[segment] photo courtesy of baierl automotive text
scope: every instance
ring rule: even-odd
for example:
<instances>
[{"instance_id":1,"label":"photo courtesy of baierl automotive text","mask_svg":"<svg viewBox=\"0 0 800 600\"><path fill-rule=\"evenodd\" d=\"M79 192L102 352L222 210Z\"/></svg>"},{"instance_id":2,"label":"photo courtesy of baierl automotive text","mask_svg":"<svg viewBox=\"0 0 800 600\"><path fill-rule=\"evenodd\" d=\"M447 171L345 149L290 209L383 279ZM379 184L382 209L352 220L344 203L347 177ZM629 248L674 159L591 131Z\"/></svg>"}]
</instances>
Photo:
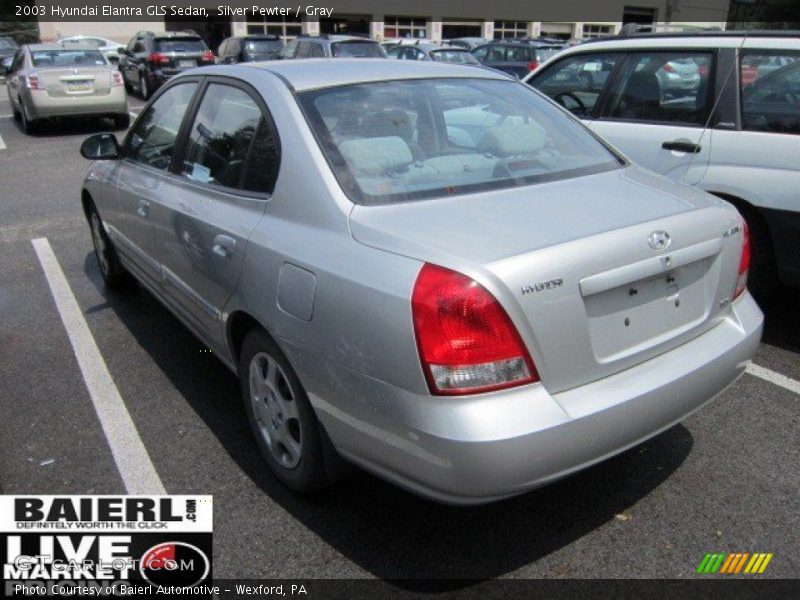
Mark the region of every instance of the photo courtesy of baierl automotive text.
<instances>
[{"instance_id":1,"label":"photo courtesy of baierl automotive text","mask_svg":"<svg viewBox=\"0 0 800 600\"><path fill-rule=\"evenodd\" d=\"M331 0L323 4L211 0L129 1L124 6L101 0L16 0L0 7L0 270L0 591L2 597L360 598L402 600L533 598L795 599L800 596L800 6L792 0L495 0Z\"/></svg>"}]
</instances>

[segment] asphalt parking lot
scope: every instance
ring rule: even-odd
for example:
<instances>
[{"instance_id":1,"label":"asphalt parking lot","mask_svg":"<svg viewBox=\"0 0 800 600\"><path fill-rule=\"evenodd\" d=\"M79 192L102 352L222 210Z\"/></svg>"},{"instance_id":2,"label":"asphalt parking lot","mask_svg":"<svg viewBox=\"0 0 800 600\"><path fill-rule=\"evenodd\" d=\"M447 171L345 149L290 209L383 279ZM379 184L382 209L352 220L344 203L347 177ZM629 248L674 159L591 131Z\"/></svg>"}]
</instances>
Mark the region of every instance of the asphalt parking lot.
<instances>
[{"instance_id":1,"label":"asphalt parking lot","mask_svg":"<svg viewBox=\"0 0 800 600\"><path fill-rule=\"evenodd\" d=\"M235 377L147 292L137 288L121 294L104 290L79 202L80 185L88 164L77 151L84 136L110 127L110 123L70 122L27 137L13 119L5 91L0 92L0 425L0 484L3 493L118 494L126 491L32 240L46 237L160 480L168 494L214 494L214 576L234 578L450 578L467 579L563 577L588 578L692 578L705 552L769 552L775 555L763 577L790 578L800 573L800 306L800 293L784 289L768 308L766 331L753 374L746 374L711 406L650 441L589 470L525 496L484 507L456 509L424 501L362 472L315 496L297 496L285 490L267 471L247 428ZM143 103L132 97L129 108L137 114Z\"/></svg>"}]
</instances>

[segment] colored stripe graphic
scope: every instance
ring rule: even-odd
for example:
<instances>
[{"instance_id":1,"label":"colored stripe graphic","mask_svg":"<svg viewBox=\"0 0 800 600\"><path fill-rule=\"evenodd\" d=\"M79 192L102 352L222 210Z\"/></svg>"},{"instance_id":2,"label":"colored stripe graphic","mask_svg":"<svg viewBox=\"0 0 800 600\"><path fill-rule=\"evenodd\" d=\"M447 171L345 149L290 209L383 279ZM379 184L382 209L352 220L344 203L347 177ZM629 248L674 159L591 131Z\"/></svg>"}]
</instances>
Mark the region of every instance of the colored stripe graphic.
<instances>
[{"instance_id":1,"label":"colored stripe graphic","mask_svg":"<svg viewBox=\"0 0 800 600\"><path fill-rule=\"evenodd\" d=\"M696 573L711 574L719 573L722 574L759 574L764 573L765 569L773 557L773 553L744 553L706 553L700 564L697 568Z\"/></svg>"}]
</instances>

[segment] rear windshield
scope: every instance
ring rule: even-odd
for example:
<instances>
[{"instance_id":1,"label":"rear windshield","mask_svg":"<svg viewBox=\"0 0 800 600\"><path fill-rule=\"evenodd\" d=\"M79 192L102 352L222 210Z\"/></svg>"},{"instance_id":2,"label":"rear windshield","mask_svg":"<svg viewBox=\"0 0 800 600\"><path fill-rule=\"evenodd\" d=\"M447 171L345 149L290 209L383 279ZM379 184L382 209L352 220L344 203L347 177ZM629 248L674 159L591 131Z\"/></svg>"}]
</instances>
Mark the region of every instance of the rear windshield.
<instances>
[{"instance_id":1,"label":"rear windshield","mask_svg":"<svg viewBox=\"0 0 800 600\"><path fill-rule=\"evenodd\" d=\"M343 189L354 202L361 204L381 204L526 185L609 170L623 164L622 160L573 119L526 86L512 81L464 78L389 81L334 87L303 92L299 97L306 116L329 163Z\"/></svg>"},{"instance_id":2,"label":"rear windshield","mask_svg":"<svg viewBox=\"0 0 800 600\"><path fill-rule=\"evenodd\" d=\"M73 50L65 49L63 50L38 50L31 53L33 66L37 68L60 67L93 66L100 66L108 64L103 56L98 50Z\"/></svg>"},{"instance_id":3,"label":"rear windshield","mask_svg":"<svg viewBox=\"0 0 800 600\"><path fill-rule=\"evenodd\" d=\"M248 53L252 55L271 54L269 53L280 51L283 47L283 43L279 40L247 40L245 43L245 48Z\"/></svg>"},{"instance_id":4,"label":"rear windshield","mask_svg":"<svg viewBox=\"0 0 800 600\"><path fill-rule=\"evenodd\" d=\"M561 50L558 48L540 48L535 51L536 57L537 62L541 63L547 60Z\"/></svg>"},{"instance_id":5,"label":"rear windshield","mask_svg":"<svg viewBox=\"0 0 800 600\"><path fill-rule=\"evenodd\" d=\"M204 42L201 38L163 38L161 39L156 39L156 50L163 53L182 52L204 52L207 48Z\"/></svg>"},{"instance_id":6,"label":"rear windshield","mask_svg":"<svg viewBox=\"0 0 800 600\"><path fill-rule=\"evenodd\" d=\"M441 62L444 62L456 64L480 64L479 62L472 54L465 50L442 49L444 50L435 50L430 53L433 60Z\"/></svg>"},{"instance_id":7,"label":"rear windshield","mask_svg":"<svg viewBox=\"0 0 800 600\"><path fill-rule=\"evenodd\" d=\"M6 38L0 38L0 49L4 50L11 49L15 49L19 47L13 40Z\"/></svg>"},{"instance_id":8,"label":"rear windshield","mask_svg":"<svg viewBox=\"0 0 800 600\"><path fill-rule=\"evenodd\" d=\"M332 55L336 57L380 58L385 56L381 47L376 43L368 41L349 41L345 42L337 42L332 44Z\"/></svg>"}]
</instances>

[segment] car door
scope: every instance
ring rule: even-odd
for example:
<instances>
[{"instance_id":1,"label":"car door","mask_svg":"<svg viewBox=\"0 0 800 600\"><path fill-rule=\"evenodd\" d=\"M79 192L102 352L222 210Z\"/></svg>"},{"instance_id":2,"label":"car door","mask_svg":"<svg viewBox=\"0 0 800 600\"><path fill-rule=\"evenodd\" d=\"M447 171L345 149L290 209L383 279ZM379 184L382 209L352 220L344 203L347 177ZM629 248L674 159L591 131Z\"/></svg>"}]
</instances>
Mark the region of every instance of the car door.
<instances>
[{"instance_id":1,"label":"car door","mask_svg":"<svg viewBox=\"0 0 800 600\"><path fill-rule=\"evenodd\" d=\"M176 171L160 194L160 201L153 211L155 234L167 296L176 308L203 333L208 343L224 348L223 330L220 319L224 307L237 285L247 240L264 211L277 166L277 139L273 123L260 96L247 85L222 78L209 78L190 123L182 137L183 152L176 158Z\"/></svg>"},{"instance_id":2,"label":"car door","mask_svg":"<svg viewBox=\"0 0 800 600\"><path fill-rule=\"evenodd\" d=\"M700 185L705 189L744 200L759 212L767 224L774 257L780 279L789 285L800 285L800 196L800 70L800 49L762 48L763 40L747 40L739 54L737 91L740 114L737 122L726 128L714 130L713 160L707 176ZM747 70L752 64L784 64L778 69L760 69L754 78ZM756 236L762 230L756 226L752 231Z\"/></svg>"},{"instance_id":3,"label":"car door","mask_svg":"<svg viewBox=\"0 0 800 600\"><path fill-rule=\"evenodd\" d=\"M635 162L651 170L687 184L696 184L703 178L710 158L712 130L707 127L714 102L713 85L715 70L715 53L709 50L687 50L630 52L612 84L608 100L597 117L588 123L589 127L609 141Z\"/></svg>"},{"instance_id":4,"label":"car door","mask_svg":"<svg viewBox=\"0 0 800 600\"><path fill-rule=\"evenodd\" d=\"M154 287L158 287L162 278L152 221L152 209L168 191L169 172L176 142L183 118L198 87L198 80L188 80L167 88L152 101L134 124L124 143L124 157L116 168L118 218L109 223L110 234L117 247L139 275Z\"/></svg>"}]
</instances>

